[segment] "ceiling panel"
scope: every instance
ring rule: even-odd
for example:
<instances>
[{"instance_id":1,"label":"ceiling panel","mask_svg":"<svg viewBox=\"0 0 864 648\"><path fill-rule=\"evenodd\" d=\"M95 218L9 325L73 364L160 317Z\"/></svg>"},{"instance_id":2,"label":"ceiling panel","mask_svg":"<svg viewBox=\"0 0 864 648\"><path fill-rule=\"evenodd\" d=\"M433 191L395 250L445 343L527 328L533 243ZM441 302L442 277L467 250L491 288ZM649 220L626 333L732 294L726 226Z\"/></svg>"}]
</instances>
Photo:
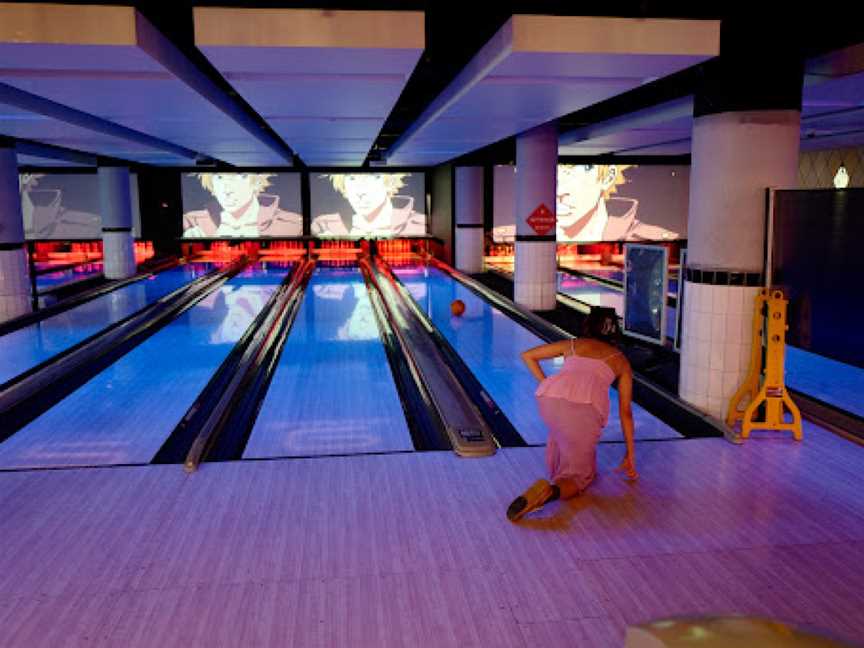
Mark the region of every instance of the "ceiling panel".
<instances>
[{"instance_id":1,"label":"ceiling panel","mask_svg":"<svg viewBox=\"0 0 864 648\"><path fill-rule=\"evenodd\" d=\"M864 145L864 46L858 45L807 62L802 101L801 148L807 150L854 147ZM633 154L638 155L661 155L689 153L692 124L692 98L685 98L565 133L560 138L559 155Z\"/></svg>"},{"instance_id":2,"label":"ceiling panel","mask_svg":"<svg viewBox=\"0 0 864 648\"><path fill-rule=\"evenodd\" d=\"M199 70L140 14L130 7L49 5L0 3L0 81L21 90L140 132L230 163L236 163L241 159L264 165L290 163L290 151L262 127L234 101Z\"/></svg>"},{"instance_id":3,"label":"ceiling panel","mask_svg":"<svg viewBox=\"0 0 864 648\"><path fill-rule=\"evenodd\" d=\"M13 138L48 143L52 145L99 155L147 163L166 165L188 165L193 161L189 158L149 145L76 126L66 122L3 104L0 94L0 134Z\"/></svg>"},{"instance_id":4,"label":"ceiling panel","mask_svg":"<svg viewBox=\"0 0 864 648\"><path fill-rule=\"evenodd\" d=\"M363 162L410 76L424 48L424 15L418 12L199 8L194 9L196 45L241 95L300 156L309 165L358 165Z\"/></svg>"},{"instance_id":5,"label":"ceiling panel","mask_svg":"<svg viewBox=\"0 0 864 648\"><path fill-rule=\"evenodd\" d=\"M857 44L825 55L807 62L802 111L802 150L808 150L854 147L864 145L864 44Z\"/></svg>"},{"instance_id":6,"label":"ceiling panel","mask_svg":"<svg viewBox=\"0 0 864 648\"><path fill-rule=\"evenodd\" d=\"M806 131L813 129L828 128L839 131L864 128L864 106L860 106L862 107L834 112L808 114L802 118L803 129Z\"/></svg>"},{"instance_id":7,"label":"ceiling panel","mask_svg":"<svg viewBox=\"0 0 864 648\"><path fill-rule=\"evenodd\" d=\"M719 53L719 22L677 20L515 15L507 22L394 145L387 154L387 164L412 165L424 160L439 163L511 136L627 91L715 56ZM439 155L428 155L431 148L441 151Z\"/></svg>"},{"instance_id":8,"label":"ceiling panel","mask_svg":"<svg viewBox=\"0 0 864 648\"><path fill-rule=\"evenodd\" d=\"M803 113L808 115L831 110L839 110L864 106L864 70L860 73L852 74L837 78L818 77L818 83L816 78L810 77L805 87L804 92Z\"/></svg>"},{"instance_id":9,"label":"ceiling panel","mask_svg":"<svg viewBox=\"0 0 864 648\"><path fill-rule=\"evenodd\" d=\"M692 126L693 101L689 96L605 121L561 134L559 142L559 155L589 155L619 153L643 155L668 155L667 150L674 150L676 155L689 152L689 142Z\"/></svg>"},{"instance_id":10,"label":"ceiling panel","mask_svg":"<svg viewBox=\"0 0 864 648\"><path fill-rule=\"evenodd\" d=\"M79 162L54 158L31 155L24 153L16 153L17 165L20 167L75 167L90 168L90 165L83 164Z\"/></svg>"},{"instance_id":11,"label":"ceiling panel","mask_svg":"<svg viewBox=\"0 0 864 648\"><path fill-rule=\"evenodd\" d=\"M864 146L864 130L863 131L836 133L822 133L814 138L804 138L801 142L801 150L808 151L859 147Z\"/></svg>"}]
</instances>

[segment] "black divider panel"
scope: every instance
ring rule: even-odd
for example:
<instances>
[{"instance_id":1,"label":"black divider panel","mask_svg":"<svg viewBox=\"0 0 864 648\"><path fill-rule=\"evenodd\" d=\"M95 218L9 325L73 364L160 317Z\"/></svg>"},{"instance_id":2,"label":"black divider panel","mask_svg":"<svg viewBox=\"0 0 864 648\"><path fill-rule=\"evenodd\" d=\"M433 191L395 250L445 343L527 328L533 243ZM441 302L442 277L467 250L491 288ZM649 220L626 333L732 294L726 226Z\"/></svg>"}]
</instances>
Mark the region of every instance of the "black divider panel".
<instances>
[{"instance_id":1,"label":"black divider panel","mask_svg":"<svg viewBox=\"0 0 864 648\"><path fill-rule=\"evenodd\" d=\"M864 302L861 298L864 266L864 189L840 190L793 190L776 192L775 199L773 238L772 284L783 288L789 299L787 343L844 362L864 367Z\"/></svg>"}]
</instances>

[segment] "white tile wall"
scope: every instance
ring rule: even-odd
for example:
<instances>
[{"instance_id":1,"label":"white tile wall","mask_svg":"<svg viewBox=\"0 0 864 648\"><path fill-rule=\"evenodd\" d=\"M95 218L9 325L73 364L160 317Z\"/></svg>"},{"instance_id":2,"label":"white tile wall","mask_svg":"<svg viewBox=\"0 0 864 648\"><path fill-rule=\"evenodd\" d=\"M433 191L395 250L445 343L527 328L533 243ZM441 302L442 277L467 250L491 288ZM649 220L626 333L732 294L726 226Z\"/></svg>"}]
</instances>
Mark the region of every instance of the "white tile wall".
<instances>
[{"instance_id":1,"label":"white tile wall","mask_svg":"<svg viewBox=\"0 0 864 648\"><path fill-rule=\"evenodd\" d=\"M744 304L744 292L745 288L740 286L734 286L728 288L728 294L727 311L731 314L739 314L743 312Z\"/></svg>"},{"instance_id":2,"label":"white tile wall","mask_svg":"<svg viewBox=\"0 0 864 648\"><path fill-rule=\"evenodd\" d=\"M722 345L723 353L723 370L727 372L732 372L737 373L740 369L740 361L739 352L740 342L730 342L727 337L727 341Z\"/></svg>"},{"instance_id":3,"label":"white tile wall","mask_svg":"<svg viewBox=\"0 0 864 648\"><path fill-rule=\"evenodd\" d=\"M22 248L15 250L6 250L0 251L0 322L31 312L31 290L27 252Z\"/></svg>"},{"instance_id":4,"label":"white tile wall","mask_svg":"<svg viewBox=\"0 0 864 648\"><path fill-rule=\"evenodd\" d=\"M26 294L29 299L30 289L30 284L28 260L26 251L22 248L19 249L0 251L0 295L15 295Z\"/></svg>"},{"instance_id":5,"label":"white tile wall","mask_svg":"<svg viewBox=\"0 0 864 648\"><path fill-rule=\"evenodd\" d=\"M759 288L706 285L686 282L683 341L681 347L681 371L679 383L679 395L687 402L715 417L724 418L729 400L743 381L749 368L754 300Z\"/></svg>"},{"instance_id":6,"label":"white tile wall","mask_svg":"<svg viewBox=\"0 0 864 648\"><path fill-rule=\"evenodd\" d=\"M712 312L716 314L723 314L728 311L729 294L729 290L724 287L723 289L716 289L708 293L712 295Z\"/></svg>"},{"instance_id":7,"label":"white tile wall","mask_svg":"<svg viewBox=\"0 0 864 648\"><path fill-rule=\"evenodd\" d=\"M32 308L30 297L27 295L5 295L0 297L0 323L31 312Z\"/></svg>"},{"instance_id":8,"label":"white tile wall","mask_svg":"<svg viewBox=\"0 0 864 648\"><path fill-rule=\"evenodd\" d=\"M456 228L455 233L456 269L466 273L478 273L483 271L483 244L484 230L481 228Z\"/></svg>"},{"instance_id":9,"label":"white tile wall","mask_svg":"<svg viewBox=\"0 0 864 648\"><path fill-rule=\"evenodd\" d=\"M729 394L729 398L736 392L743 382L743 377L746 376L746 372L742 373L738 371L724 371L723 376L722 395Z\"/></svg>"},{"instance_id":10,"label":"white tile wall","mask_svg":"<svg viewBox=\"0 0 864 648\"><path fill-rule=\"evenodd\" d=\"M519 304L533 310L549 310L555 308L557 289L556 242L517 241L515 248L515 269L514 301Z\"/></svg>"},{"instance_id":11,"label":"white tile wall","mask_svg":"<svg viewBox=\"0 0 864 648\"><path fill-rule=\"evenodd\" d=\"M740 309L735 313L728 311L725 317L725 338L727 343L736 344L742 344L742 333L741 316L742 314Z\"/></svg>"},{"instance_id":12,"label":"white tile wall","mask_svg":"<svg viewBox=\"0 0 864 648\"><path fill-rule=\"evenodd\" d=\"M724 399L716 398L708 397L706 412L721 420L725 418L725 415L728 408L728 403Z\"/></svg>"},{"instance_id":13,"label":"white tile wall","mask_svg":"<svg viewBox=\"0 0 864 648\"><path fill-rule=\"evenodd\" d=\"M131 232L103 232L104 276L109 279L122 279L134 275L137 269L134 254L134 242Z\"/></svg>"},{"instance_id":14,"label":"white tile wall","mask_svg":"<svg viewBox=\"0 0 864 648\"><path fill-rule=\"evenodd\" d=\"M721 370L712 370L708 375L708 379L709 383L708 388L708 394L709 398L721 398L723 394L723 384L724 372Z\"/></svg>"}]
</instances>

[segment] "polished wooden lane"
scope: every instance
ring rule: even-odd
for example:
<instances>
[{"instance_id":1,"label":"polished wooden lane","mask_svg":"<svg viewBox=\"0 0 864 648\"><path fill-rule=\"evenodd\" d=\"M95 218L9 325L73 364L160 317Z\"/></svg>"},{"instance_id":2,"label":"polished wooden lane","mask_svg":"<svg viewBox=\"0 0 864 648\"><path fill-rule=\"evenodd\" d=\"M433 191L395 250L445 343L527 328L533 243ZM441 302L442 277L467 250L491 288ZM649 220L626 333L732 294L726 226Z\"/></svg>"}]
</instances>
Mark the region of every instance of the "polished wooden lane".
<instances>
[{"instance_id":1,"label":"polished wooden lane","mask_svg":"<svg viewBox=\"0 0 864 648\"><path fill-rule=\"evenodd\" d=\"M589 494L514 526L502 514L513 495L543 471L543 448L505 449L491 459L461 459L445 452L238 462L208 465L187 478L178 465L0 473L0 645L37 645L552 646L621 646L626 625L673 614L754 613L825 631L852 642L864 642L864 469L864 449L809 425L802 445L782 437L755 439L740 447L713 438L639 443L640 481L630 484L609 471L620 460L622 446L608 443L600 447L601 476Z\"/></svg>"}]
</instances>

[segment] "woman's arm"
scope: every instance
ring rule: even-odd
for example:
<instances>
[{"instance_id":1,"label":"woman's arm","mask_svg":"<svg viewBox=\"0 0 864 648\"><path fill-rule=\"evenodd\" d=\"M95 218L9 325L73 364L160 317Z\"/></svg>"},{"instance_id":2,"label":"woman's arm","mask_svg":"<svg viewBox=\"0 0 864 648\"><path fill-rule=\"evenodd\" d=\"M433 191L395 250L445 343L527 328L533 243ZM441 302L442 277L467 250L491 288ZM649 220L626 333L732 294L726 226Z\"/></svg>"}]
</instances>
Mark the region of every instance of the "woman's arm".
<instances>
[{"instance_id":1,"label":"woman's arm","mask_svg":"<svg viewBox=\"0 0 864 648\"><path fill-rule=\"evenodd\" d=\"M543 345L525 351L521 355L523 361L537 380L541 381L546 378L539 363L540 360L548 359L564 355L570 347L570 339Z\"/></svg>"},{"instance_id":2,"label":"woman's arm","mask_svg":"<svg viewBox=\"0 0 864 648\"><path fill-rule=\"evenodd\" d=\"M618 379L619 414L626 444L626 455L617 470L625 472L628 478L633 479L639 478L635 466L634 423L632 413L632 371L628 362Z\"/></svg>"}]
</instances>

